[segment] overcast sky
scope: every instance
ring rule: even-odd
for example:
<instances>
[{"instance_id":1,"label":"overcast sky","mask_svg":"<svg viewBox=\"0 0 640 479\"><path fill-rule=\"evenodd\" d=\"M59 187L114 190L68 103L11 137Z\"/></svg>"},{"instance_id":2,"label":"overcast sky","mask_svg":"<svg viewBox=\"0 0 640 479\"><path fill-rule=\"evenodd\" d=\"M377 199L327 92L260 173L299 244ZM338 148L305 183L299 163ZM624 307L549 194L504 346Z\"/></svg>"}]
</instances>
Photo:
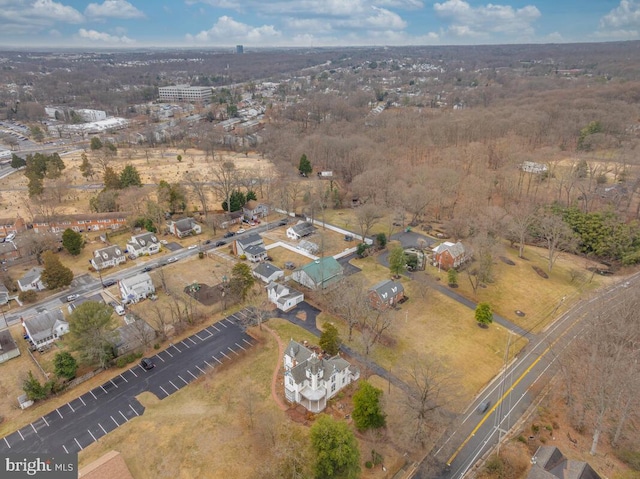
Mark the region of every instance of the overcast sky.
<instances>
[{"instance_id":1,"label":"overcast sky","mask_svg":"<svg viewBox=\"0 0 640 479\"><path fill-rule=\"evenodd\" d=\"M0 0L0 47L58 46L71 47L152 47L172 46L225 47L240 44L250 47L284 46L289 47L387 45L425 45L582 42L640 39L640 0L497 0L493 3L475 0L136 0L99 0L95 2L75 0Z\"/></svg>"}]
</instances>

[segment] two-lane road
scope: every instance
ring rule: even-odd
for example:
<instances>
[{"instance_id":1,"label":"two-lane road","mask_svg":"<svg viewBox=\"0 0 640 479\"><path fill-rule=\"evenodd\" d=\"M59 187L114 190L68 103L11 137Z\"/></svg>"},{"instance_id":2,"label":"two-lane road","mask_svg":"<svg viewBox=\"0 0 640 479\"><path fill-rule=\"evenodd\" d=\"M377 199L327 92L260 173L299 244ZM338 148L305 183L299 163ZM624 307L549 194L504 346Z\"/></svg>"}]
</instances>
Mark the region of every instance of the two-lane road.
<instances>
[{"instance_id":1,"label":"two-lane road","mask_svg":"<svg viewBox=\"0 0 640 479\"><path fill-rule=\"evenodd\" d=\"M116 428L144 413L144 408L134 397L146 390L163 399L179 390L216 367L237 357L252 347L255 341L239 327L238 320L243 310L207 327L178 343L174 344L151 358L155 367L147 371L139 364L117 375L112 379L54 410L30 424L0 440L0 453L69 453L79 451Z\"/></svg>"}]
</instances>

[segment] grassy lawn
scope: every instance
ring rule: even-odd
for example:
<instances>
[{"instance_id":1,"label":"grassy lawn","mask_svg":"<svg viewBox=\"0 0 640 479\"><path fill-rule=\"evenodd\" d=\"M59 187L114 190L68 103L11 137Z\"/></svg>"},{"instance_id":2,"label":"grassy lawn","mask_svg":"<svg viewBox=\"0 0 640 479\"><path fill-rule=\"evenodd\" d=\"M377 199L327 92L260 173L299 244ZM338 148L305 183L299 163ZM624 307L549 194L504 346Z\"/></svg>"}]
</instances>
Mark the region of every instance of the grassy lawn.
<instances>
[{"instance_id":1,"label":"grassy lawn","mask_svg":"<svg viewBox=\"0 0 640 479\"><path fill-rule=\"evenodd\" d=\"M293 262L296 267L309 263L312 261L310 258L294 252L286 248L280 247L276 247L268 250L268 254L272 259L271 263L284 271L285 271L285 275L289 271L285 269L285 262Z\"/></svg>"},{"instance_id":2,"label":"grassy lawn","mask_svg":"<svg viewBox=\"0 0 640 479\"><path fill-rule=\"evenodd\" d=\"M587 264L584 259L571 255L562 255L556 262L548 279L541 278L531 266L537 266L548 273L546 250L528 246L525 251L525 259L518 258L516 249L505 247L502 255L514 262L515 266L508 265L496 257L494 264L494 272L495 282L489 284L484 288L480 287L475 295L465 272L458 273L458 287L455 291L476 302L489 302L495 312L526 329L538 332L553 321L560 314L580 299L581 295L601 286L612 279L593 275L586 268ZM428 265L426 274L439 278L442 284L447 284L447 273ZM525 316L516 315L516 310L524 312Z\"/></svg>"}]
</instances>

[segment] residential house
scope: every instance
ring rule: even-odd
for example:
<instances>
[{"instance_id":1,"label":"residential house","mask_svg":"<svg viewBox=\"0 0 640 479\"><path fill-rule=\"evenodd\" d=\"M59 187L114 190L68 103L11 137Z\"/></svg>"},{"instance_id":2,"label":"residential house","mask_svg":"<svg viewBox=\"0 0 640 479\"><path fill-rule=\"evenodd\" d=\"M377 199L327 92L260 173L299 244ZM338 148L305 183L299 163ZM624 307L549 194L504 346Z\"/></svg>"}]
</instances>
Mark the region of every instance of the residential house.
<instances>
[{"instance_id":1,"label":"residential house","mask_svg":"<svg viewBox=\"0 0 640 479\"><path fill-rule=\"evenodd\" d=\"M136 303L155 293L155 288L151 279L148 273L144 272L130 278L126 278L119 281L119 287L123 303L127 304Z\"/></svg>"},{"instance_id":2,"label":"residential house","mask_svg":"<svg viewBox=\"0 0 640 479\"><path fill-rule=\"evenodd\" d=\"M20 355L20 350L10 332L8 328L4 330L0 331L0 364Z\"/></svg>"},{"instance_id":3,"label":"residential house","mask_svg":"<svg viewBox=\"0 0 640 479\"><path fill-rule=\"evenodd\" d=\"M29 340L34 347L39 349L47 346L53 343L60 337L69 332L69 325L60 310L44 311L33 317L26 320L22 319L22 324L24 329L25 339Z\"/></svg>"},{"instance_id":4,"label":"residential house","mask_svg":"<svg viewBox=\"0 0 640 479\"><path fill-rule=\"evenodd\" d=\"M22 257L23 249L18 246L20 238L16 238L15 240L9 241L0 242L0 261L12 261L18 259Z\"/></svg>"},{"instance_id":5,"label":"residential house","mask_svg":"<svg viewBox=\"0 0 640 479\"><path fill-rule=\"evenodd\" d=\"M82 296L78 298L72 302L68 304L67 309L71 315L80 305L90 301L104 304L105 303L104 299L101 294L97 293L89 297Z\"/></svg>"},{"instance_id":6,"label":"residential house","mask_svg":"<svg viewBox=\"0 0 640 479\"><path fill-rule=\"evenodd\" d=\"M18 286L20 290L24 292L29 290L40 291L45 289L45 285L41 282L41 276L44 268L38 267L33 267L21 278L17 280Z\"/></svg>"},{"instance_id":7,"label":"residential house","mask_svg":"<svg viewBox=\"0 0 640 479\"><path fill-rule=\"evenodd\" d=\"M532 466L526 479L601 479L600 475L594 471L587 462L567 459L557 447L553 446L540 446L531 460Z\"/></svg>"},{"instance_id":8,"label":"residential house","mask_svg":"<svg viewBox=\"0 0 640 479\"><path fill-rule=\"evenodd\" d=\"M299 240L302 238L310 235L316 231L316 229L311 222L304 221L300 221L295 225L290 227L286 230L286 234L288 238L295 240Z\"/></svg>"},{"instance_id":9,"label":"residential house","mask_svg":"<svg viewBox=\"0 0 640 479\"><path fill-rule=\"evenodd\" d=\"M85 479L135 479L131 473L121 454L117 451L112 450L85 466L79 469L78 474L78 478Z\"/></svg>"},{"instance_id":10,"label":"residential house","mask_svg":"<svg viewBox=\"0 0 640 479\"><path fill-rule=\"evenodd\" d=\"M143 351L148 348L156 337L156 331L147 322L140 318L136 318L127 324L116 329L115 331L117 335L116 345L117 355L120 356L139 350Z\"/></svg>"},{"instance_id":11,"label":"residential house","mask_svg":"<svg viewBox=\"0 0 640 479\"><path fill-rule=\"evenodd\" d=\"M202 232L201 226L192 218L185 218L175 221L170 221L168 224L169 231L174 235L179 238L183 238L192 235L196 235Z\"/></svg>"},{"instance_id":12,"label":"residential house","mask_svg":"<svg viewBox=\"0 0 640 479\"><path fill-rule=\"evenodd\" d=\"M94 251L94 256L91 260L91 263L94 269L98 270L102 270L106 268L113 267L126 262L126 256L124 250L117 245L113 245L104 248L98 249Z\"/></svg>"},{"instance_id":13,"label":"residential house","mask_svg":"<svg viewBox=\"0 0 640 479\"><path fill-rule=\"evenodd\" d=\"M324 289L340 280L343 276L343 269L336 259L330 256L317 259L295 270L292 274L292 278L299 283L313 290Z\"/></svg>"},{"instance_id":14,"label":"residential house","mask_svg":"<svg viewBox=\"0 0 640 479\"><path fill-rule=\"evenodd\" d=\"M368 296L371 304L375 309L382 310L390 308L404 299L404 286L399 282L388 280L383 280L370 288L368 292Z\"/></svg>"},{"instance_id":15,"label":"residential house","mask_svg":"<svg viewBox=\"0 0 640 479\"><path fill-rule=\"evenodd\" d=\"M89 231L112 230L116 230L127 225L127 217L130 213L120 212L107 212L105 213L79 214L73 215L66 215L52 219L46 219L42 217L35 217L32 223L34 232L41 233L49 231L56 232L62 232L68 228L78 232Z\"/></svg>"},{"instance_id":16,"label":"residential house","mask_svg":"<svg viewBox=\"0 0 640 479\"><path fill-rule=\"evenodd\" d=\"M448 242L444 242L432 249L434 253L433 258L433 265L445 270L452 268L457 268L469 259L464 245L460 242L454 243Z\"/></svg>"},{"instance_id":17,"label":"residential house","mask_svg":"<svg viewBox=\"0 0 640 479\"><path fill-rule=\"evenodd\" d=\"M284 386L286 399L290 402L300 404L311 412L318 413L324 410L329 399L336 395L339 391L359 378L359 369L339 356L328 358L320 356L300 343L291 340L285 350L284 357Z\"/></svg>"},{"instance_id":18,"label":"residential house","mask_svg":"<svg viewBox=\"0 0 640 479\"><path fill-rule=\"evenodd\" d=\"M241 223L243 217L243 213L240 209L239 211L235 211L230 213L224 213L224 220L220 224L220 228L228 228L232 225Z\"/></svg>"},{"instance_id":19,"label":"residential house","mask_svg":"<svg viewBox=\"0 0 640 479\"><path fill-rule=\"evenodd\" d=\"M135 235L127 242L127 252L137 257L154 254L160 252L161 245L155 233L149 232Z\"/></svg>"},{"instance_id":20,"label":"residential house","mask_svg":"<svg viewBox=\"0 0 640 479\"><path fill-rule=\"evenodd\" d=\"M4 305L8 303L9 301L9 292L5 285L2 283L0 283L0 305Z\"/></svg>"},{"instance_id":21,"label":"residential house","mask_svg":"<svg viewBox=\"0 0 640 479\"><path fill-rule=\"evenodd\" d=\"M267 258L267 252L262 237L258 234L252 234L239 238L234 241L232 246L234 254L239 256L245 255L248 260L254 262L258 262Z\"/></svg>"},{"instance_id":22,"label":"residential house","mask_svg":"<svg viewBox=\"0 0 640 479\"><path fill-rule=\"evenodd\" d=\"M268 262L261 262L253 271L253 276L262 281L268 283L275 281L280 278L284 278L284 272L279 268Z\"/></svg>"},{"instance_id":23,"label":"residential house","mask_svg":"<svg viewBox=\"0 0 640 479\"><path fill-rule=\"evenodd\" d=\"M286 312L292 309L304 300L304 294L286 286L272 282L266 286L269 301L276 305L276 307L282 311Z\"/></svg>"},{"instance_id":24,"label":"residential house","mask_svg":"<svg viewBox=\"0 0 640 479\"><path fill-rule=\"evenodd\" d=\"M5 239L8 235L13 233L15 235L26 230L26 225L23 218L19 216L16 218L0 218L0 237Z\"/></svg>"},{"instance_id":25,"label":"residential house","mask_svg":"<svg viewBox=\"0 0 640 479\"><path fill-rule=\"evenodd\" d=\"M248 221L254 221L260 218L266 217L268 213L268 208L266 204L259 203L255 200L250 200L246 202L242 209L243 217Z\"/></svg>"}]
</instances>

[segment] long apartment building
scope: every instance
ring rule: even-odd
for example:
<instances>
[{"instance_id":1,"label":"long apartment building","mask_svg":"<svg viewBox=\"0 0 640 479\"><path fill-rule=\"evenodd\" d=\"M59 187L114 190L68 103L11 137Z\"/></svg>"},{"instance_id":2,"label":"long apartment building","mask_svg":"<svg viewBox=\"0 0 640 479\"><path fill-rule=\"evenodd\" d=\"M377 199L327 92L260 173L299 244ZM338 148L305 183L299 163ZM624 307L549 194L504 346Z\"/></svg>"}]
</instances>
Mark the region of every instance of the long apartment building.
<instances>
[{"instance_id":1,"label":"long apartment building","mask_svg":"<svg viewBox=\"0 0 640 479\"><path fill-rule=\"evenodd\" d=\"M212 98L212 87L201 87L185 85L176 85L174 86L158 87L160 101L191 102L209 102Z\"/></svg>"},{"instance_id":2,"label":"long apartment building","mask_svg":"<svg viewBox=\"0 0 640 479\"><path fill-rule=\"evenodd\" d=\"M68 228L77 232L106 230L107 229L115 230L127 225L127 217L130 213L122 212L111 212L107 213L79 214L62 216L52 219L46 219L39 217L34 218L32 224L34 232L39 233L50 231L55 233L62 232Z\"/></svg>"}]
</instances>

